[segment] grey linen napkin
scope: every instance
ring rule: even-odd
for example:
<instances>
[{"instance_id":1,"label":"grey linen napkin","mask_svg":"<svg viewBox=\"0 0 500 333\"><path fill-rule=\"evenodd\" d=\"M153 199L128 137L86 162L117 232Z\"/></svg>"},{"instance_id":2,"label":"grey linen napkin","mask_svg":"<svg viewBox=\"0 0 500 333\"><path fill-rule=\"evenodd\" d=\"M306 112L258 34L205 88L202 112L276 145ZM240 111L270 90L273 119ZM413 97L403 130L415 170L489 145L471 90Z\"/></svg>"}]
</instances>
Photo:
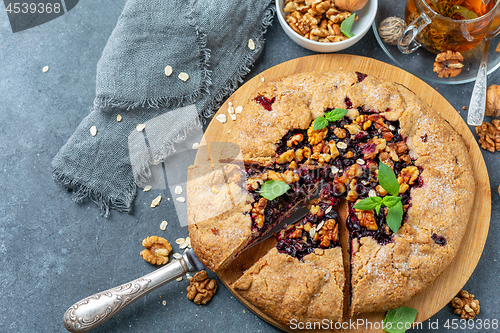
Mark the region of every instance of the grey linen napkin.
<instances>
[{"instance_id":1,"label":"grey linen napkin","mask_svg":"<svg viewBox=\"0 0 500 333\"><path fill-rule=\"evenodd\" d=\"M200 130L202 123L212 116L225 97L234 91L262 50L265 30L272 22L274 11L271 0L129 0L125 7L97 65L96 97L90 112L52 161L54 179L65 188L73 192L73 199L78 202L89 198L98 205L102 215L108 216L111 209L130 213L136 193L137 183L144 183L151 175L151 167L175 152L175 144L181 142L193 131ZM189 78L186 82L177 77L181 72L189 74ZM172 66L173 72L169 77L164 73L167 65ZM137 124L147 125L142 133L136 130ZM248 48L249 38L255 42L255 49ZM89 130L92 126L96 126L97 132L94 137ZM119 114L122 121L116 120Z\"/></svg>"}]
</instances>

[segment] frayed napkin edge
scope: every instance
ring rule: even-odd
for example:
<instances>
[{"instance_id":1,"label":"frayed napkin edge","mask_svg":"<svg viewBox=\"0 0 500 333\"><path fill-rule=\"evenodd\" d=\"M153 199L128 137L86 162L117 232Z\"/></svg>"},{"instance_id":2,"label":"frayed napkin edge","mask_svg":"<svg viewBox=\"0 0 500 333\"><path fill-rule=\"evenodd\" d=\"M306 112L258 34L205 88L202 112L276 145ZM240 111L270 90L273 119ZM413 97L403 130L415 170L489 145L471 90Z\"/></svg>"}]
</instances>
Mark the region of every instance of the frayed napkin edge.
<instances>
[{"instance_id":1,"label":"frayed napkin edge","mask_svg":"<svg viewBox=\"0 0 500 333\"><path fill-rule=\"evenodd\" d=\"M260 27L260 32L257 38L257 44L259 48L255 53L253 52L248 53L242 60L237 72L229 81L216 92L213 100L210 104L201 114L203 118L203 123L206 124L211 117L215 114L222 104L224 100L238 88L239 84L244 83L244 76L251 72L251 67L260 54L265 41L264 36L269 26L272 25L276 10L274 2L271 3L266 10L265 9Z\"/></svg>"},{"instance_id":2,"label":"frayed napkin edge","mask_svg":"<svg viewBox=\"0 0 500 333\"><path fill-rule=\"evenodd\" d=\"M130 110L139 107L148 107L152 108L169 107L178 107L192 104L200 98L204 94L210 94L210 86L212 85L211 74L212 72L209 68L209 63L211 52L207 45L207 35L201 32L199 27L195 20L194 9L194 5L195 0L190 0L187 6L187 12L186 16L189 23L195 31L197 42L200 47L200 59L201 81L200 86L192 93L180 96L168 97L147 98L140 100L129 100L100 95L96 96L94 100L94 107L104 111L114 108L120 108Z\"/></svg>"}]
</instances>

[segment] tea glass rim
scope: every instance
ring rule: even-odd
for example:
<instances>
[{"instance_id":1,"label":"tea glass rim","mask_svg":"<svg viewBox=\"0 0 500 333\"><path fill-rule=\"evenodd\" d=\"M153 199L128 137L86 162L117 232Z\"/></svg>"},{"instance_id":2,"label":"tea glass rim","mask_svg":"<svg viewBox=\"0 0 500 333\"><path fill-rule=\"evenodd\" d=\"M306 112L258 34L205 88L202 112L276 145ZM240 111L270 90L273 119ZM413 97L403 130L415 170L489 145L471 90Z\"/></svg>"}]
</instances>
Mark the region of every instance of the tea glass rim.
<instances>
[{"instance_id":1,"label":"tea glass rim","mask_svg":"<svg viewBox=\"0 0 500 333\"><path fill-rule=\"evenodd\" d=\"M487 16L495 12L497 8L500 3L500 0L495 0L496 2L495 4L490 11L485 14L473 19L463 20L457 20L444 16L437 12L429 6L429 4L424 0L415 0L424 4L427 8L429 10L434 14L442 19L446 21L450 21L454 23L462 24L466 24L475 23L482 20Z\"/></svg>"}]
</instances>

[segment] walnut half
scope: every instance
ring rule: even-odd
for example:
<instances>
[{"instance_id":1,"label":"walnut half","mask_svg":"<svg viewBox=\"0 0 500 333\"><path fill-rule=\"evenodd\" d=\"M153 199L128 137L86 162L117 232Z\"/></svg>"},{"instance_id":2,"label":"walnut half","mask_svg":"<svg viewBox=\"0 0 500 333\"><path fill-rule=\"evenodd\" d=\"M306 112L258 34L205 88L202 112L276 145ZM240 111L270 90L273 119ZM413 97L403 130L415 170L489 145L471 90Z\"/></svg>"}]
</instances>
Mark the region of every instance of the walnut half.
<instances>
[{"instance_id":1,"label":"walnut half","mask_svg":"<svg viewBox=\"0 0 500 333\"><path fill-rule=\"evenodd\" d=\"M455 308L454 312L462 317L460 319L473 319L479 314L480 310L479 301L475 299L473 294L469 294L466 290L462 290L459 295L453 298L450 304Z\"/></svg>"},{"instance_id":2,"label":"walnut half","mask_svg":"<svg viewBox=\"0 0 500 333\"><path fill-rule=\"evenodd\" d=\"M196 273L194 277L190 280L190 284L187 288L187 298L195 303L199 305L205 304L212 298L215 293L217 289L217 284L216 280L208 278L208 273L205 271L201 271Z\"/></svg>"},{"instance_id":3,"label":"walnut half","mask_svg":"<svg viewBox=\"0 0 500 333\"><path fill-rule=\"evenodd\" d=\"M172 248L171 244L165 239L161 237L155 236L151 236L143 240L142 244L146 249L140 252L142 258L152 264L162 265L168 262L168 256Z\"/></svg>"},{"instance_id":4,"label":"walnut half","mask_svg":"<svg viewBox=\"0 0 500 333\"><path fill-rule=\"evenodd\" d=\"M438 54L435 59L434 67L433 71L437 73L440 78L447 77L454 77L460 74L463 66L462 61L463 63L463 55L459 52L453 52L449 50L448 51Z\"/></svg>"}]
</instances>

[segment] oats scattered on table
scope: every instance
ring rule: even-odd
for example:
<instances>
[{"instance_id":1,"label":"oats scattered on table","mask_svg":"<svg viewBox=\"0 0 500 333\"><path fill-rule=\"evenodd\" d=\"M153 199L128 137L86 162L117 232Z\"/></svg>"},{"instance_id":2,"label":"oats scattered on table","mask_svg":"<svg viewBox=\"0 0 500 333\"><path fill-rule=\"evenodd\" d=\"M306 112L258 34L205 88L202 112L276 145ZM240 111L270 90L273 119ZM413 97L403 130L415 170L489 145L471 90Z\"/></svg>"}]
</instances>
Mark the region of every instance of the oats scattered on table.
<instances>
[{"instance_id":1,"label":"oats scattered on table","mask_svg":"<svg viewBox=\"0 0 500 333\"><path fill-rule=\"evenodd\" d=\"M183 191L181 186L177 185L174 190L175 194L180 195Z\"/></svg>"},{"instance_id":2,"label":"oats scattered on table","mask_svg":"<svg viewBox=\"0 0 500 333\"><path fill-rule=\"evenodd\" d=\"M167 65L164 70L165 71L165 75L168 76L170 76L173 72L173 70L171 66Z\"/></svg>"},{"instance_id":3,"label":"oats scattered on table","mask_svg":"<svg viewBox=\"0 0 500 333\"><path fill-rule=\"evenodd\" d=\"M241 114L243 109L243 107L241 106L237 106L235 110L236 115L237 114Z\"/></svg>"},{"instance_id":4,"label":"oats scattered on table","mask_svg":"<svg viewBox=\"0 0 500 333\"><path fill-rule=\"evenodd\" d=\"M119 123L120 121L121 123L122 117L119 113L116 118L116 119Z\"/></svg>"},{"instance_id":5,"label":"oats scattered on table","mask_svg":"<svg viewBox=\"0 0 500 333\"><path fill-rule=\"evenodd\" d=\"M231 114L229 115L234 114L234 108L231 106L228 107L228 113Z\"/></svg>"},{"instance_id":6,"label":"oats scattered on table","mask_svg":"<svg viewBox=\"0 0 500 333\"><path fill-rule=\"evenodd\" d=\"M165 300L162 302L163 306L166 306L166 301Z\"/></svg>"},{"instance_id":7,"label":"oats scattered on table","mask_svg":"<svg viewBox=\"0 0 500 333\"><path fill-rule=\"evenodd\" d=\"M145 128L145 124L139 124L136 126L136 130L140 132L142 132Z\"/></svg>"},{"instance_id":8,"label":"oats scattered on table","mask_svg":"<svg viewBox=\"0 0 500 333\"><path fill-rule=\"evenodd\" d=\"M193 143L192 148L193 150L197 150L199 148L200 144L198 143Z\"/></svg>"},{"instance_id":9,"label":"oats scattered on table","mask_svg":"<svg viewBox=\"0 0 500 333\"><path fill-rule=\"evenodd\" d=\"M152 186L150 185L148 185L144 187L143 192L147 192L151 190L152 188Z\"/></svg>"},{"instance_id":10,"label":"oats scattered on table","mask_svg":"<svg viewBox=\"0 0 500 333\"><path fill-rule=\"evenodd\" d=\"M183 197L179 197L175 199L177 200L176 201L184 203L185 202L185 198Z\"/></svg>"},{"instance_id":11,"label":"oats scattered on table","mask_svg":"<svg viewBox=\"0 0 500 333\"><path fill-rule=\"evenodd\" d=\"M180 243L180 249L184 249L188 247L189 247L189 242L187 238L181 245Z\"/></svg>"},{"instance_id":12,"label":"oats scattered on table","mask_svg":"<svg viewBox=\"0 0 500 333\"><path fill-rule=\"evenodd\" d=\"M97 129L95 125L90 128L90 132L92 136L96 136L97 132Z\"/></svg>"},{"instance_id":13,"label":"oats scattered on table","mask_svg":"<svg viewBox=\"0 0 500 333\"><path fill-rule=\"evenodd\" d=\"M220 123L226 123L227 121L227 117L226 115L221 113L222 114L217 115L216 118Z\"/></svg>"},{"instance_id":14,"label":"oats scattered on table","mask_svg":"<svg viewBox=\"0 0 500 333\"><path fill-rule=\"evenodd\" d=\"M253 40L251 39L249 39L248 42L248 48L251 50L255 50L255 44Z\"/></svg>"},{"instance_id":15,"label":"oats scattered on table","mask_svg":"<svg viewBox=\"0 0 500 333\"><path fill-rule=\"evenodd\" d=\"M160 228L162 231L166 230L167 225L168 227L168 223L165 219L165 221L162 221L160 225Z\"/></svg>"},{"instance_id":16,"label":"oats scattered on table","mask_svg":"<svg viewBox=\"0 0 500 333\"><path fill-rule=\"evenodd\" d=\"M230 114L230 118L234 121L236 121L237 118L235 114Z\"/></svg>"},{"instance_id":17,"label":"oats scattered on table","mask_svg":"<svg viewBox=\"0 0 500 333\"><path fill-rule=\"evenodd\" d=\"M178 78L182 80L183 81L187 81L189 79L189 75L187 73L181 72L178 76Z\"/></svg>"},{"instance_id":18,"label":"oats scattered on table","mask_svg":"<svg viewBox=\"0 0 500 333\"><path fill-rule=\"evenodd\" d=\"M230 128L227 133L230 134L231 130Z\"/></svg>"},{"instance_id":19,"label":"oats scattered on table","mask_svg":"<svg viewBox=\"0 0 500 333\"><path fill-rule=\"evenodd\" d=\"M179 245L185 242L185 238L179 238L175 240L176 244L180 244Z\"/></svg>"},{"instance_id":20,"label":"oats scattered on table","mask_svg":"<svg viewBox=\"0 0 500 333\"><path fill-rule=\"evenodd\" d=\"M162 198L160 194L159 196L158 196L154 199L153 200L151 204L151 208L154 208L158 206Z\"/></svg>"},{"instance_id":21,"label":"oats scattered on table","mask_svg":"<svg viewBox=\"0 0 500 333\"><path fill-rule=\"evenodd\" d=\"M230 107L234 106L233 105L233 104L230 100L228 103L229 108Z\"/></svg>"},{"instance_id":22,"label":"oats scattered on table","mask_svg":"<svg viewBox=\"0 0 500 333\"><path fill-rule=\"evenodd\" d=\"M264 81L265 83L265 78L263 76L261 79L262 84Z\"/></svg>"},{"instance_id":23,"label":"oats scattered on table","mask_svg":"<svg viewBox=\"0 0 500 333\"><path fill-rule=\"evenodd\" d=\"M44 66L42 70L44 72L42 73L46 73L49 69L49 66Z\"/></svg>"},{"instance_id":24,"label":"oats scattered on table","mask_svg":"<svg viewBox=\"0 0 500 333\"><path fill-rule=\"evenodd\" d=\"M192 276L188 273L187 272L186 277L189 281L190 280L192 279Z\"/></svg>"},{"instance_id":25,"label":"oats scattered on table","mask_svg":"<svg viewBox=\"0 0 500 333\"><path fill-rule=\"evenodd\" d=\"M182 276L178 278L177 277L176 281L180 281L179 282L183 280L183 277Z\"/></svg>"}]
</instances>

